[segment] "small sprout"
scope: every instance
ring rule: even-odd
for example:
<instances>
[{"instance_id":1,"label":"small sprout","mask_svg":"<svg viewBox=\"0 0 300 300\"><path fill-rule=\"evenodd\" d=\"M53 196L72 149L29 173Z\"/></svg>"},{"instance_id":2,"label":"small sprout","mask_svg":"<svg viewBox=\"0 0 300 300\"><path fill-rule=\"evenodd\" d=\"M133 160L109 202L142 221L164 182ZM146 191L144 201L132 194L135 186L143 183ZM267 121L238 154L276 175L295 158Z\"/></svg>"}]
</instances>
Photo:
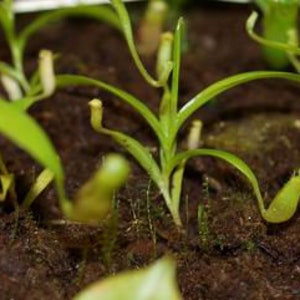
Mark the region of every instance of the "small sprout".
<instances>
[{"instance_id":1,"label":"small sprout","mask_svg":"<svg viewBox=\"0 0 300 300\"><path fill-rule=\"evenodd\" d=\"M98 282L92 284L75 296L74 300L119 300L123 299L138 300L182 300L176 281L175 266L173 259L165 257L148 267L143 269L124 272L120 274L112 276Z\"/></svg>"},{"instance_id":2,"label":"small sprout","mask_svg":"<svg viewBox=\"0 0 300 300\"><path fill-rule=\"evenodd\" d=\"M198 232L200 244L204 249L207 249L209 244L209 232L208 213L206 208L203 204L199 204L197 214Z\"/></svg>"},{"instance_id":3,"label":"small sprout","mask_svg":"<svg viewBox=\"0 0 300 300\"><path fill-rule=\"evenodd\" d=\"M55 76L53 62L53 55L51 51L47 50L41 50L39 54L39 74L43 90L43 95L48 96L52 95L55 90L56 84L55 80Z\"/></svg>"},{"instance_id":4,"label":"small sprout","mask_svg":"<svg viewBox=\"0 0 300 300\"><path fill-rule=\"evenodd\" d=\"M164 22L165 22L168 9L166 2L162 0L150 0L148 5L144 16L139 29L139 39L138 48L140 53L147 56L154 54L157 50L159 45L161 33L162 33Z\"/></svg>"},{"instance_id":5,"label":"small sprout","mask_svg":"<svg viewBox=\"0 0 300 300\"><path fill-rule=\"evenodd\" d=\"M8 75L2 74L1 77L1 81L4 88L7 93L9 99L13 101L15 101L20 99L23 97L23 93L18 83L15 79Z\"/></svg>"},{"instance_id":6,"label":"small sprout","mask_svg":"<svg viewBox=\"0 0 300 300\"><path fill-rule=\"evenodd\" d=\"M72 211L68 218L72 220L88 224L96 225L111 215L113 207L113 200L114 194L126 181L128 177L130 169L128 162L121 156L116 154L111 154L106 157L102 166L96 172L79 190L75 197Z\"/></svg>"}]
</instances>

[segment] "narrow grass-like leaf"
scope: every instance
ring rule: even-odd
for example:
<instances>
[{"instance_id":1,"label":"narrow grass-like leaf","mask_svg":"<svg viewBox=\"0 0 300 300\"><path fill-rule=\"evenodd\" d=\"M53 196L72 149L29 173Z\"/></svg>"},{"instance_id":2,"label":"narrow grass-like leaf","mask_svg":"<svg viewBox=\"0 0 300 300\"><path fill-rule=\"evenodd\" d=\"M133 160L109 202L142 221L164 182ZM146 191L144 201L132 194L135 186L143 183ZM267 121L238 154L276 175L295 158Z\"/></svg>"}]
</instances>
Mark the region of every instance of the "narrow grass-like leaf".
<instances>
[{"instance_id":1,"label":"narrow grass-like leaf","mask_svg":"<svg viewBox=\"0 0 300 300\"><path fill-rule=\"evenodd\" d=\"M172 167L174 168L184 160L199 156L210 156L222 159L237 169L247 178L251 185L258 202L258 205L261 213L264 214L265 210L260 190L258 181L255 175L248 165L238 157L232 154L225 151L212 149L208 149L202 148L204 149L200 149L190 150L177 154L174 158L172 162Z\"/></svg>"},{"instance_id":2,"label":"narrow grass-like leaf","mask_svg":"<svg viewBox=\"0 0 300 300\"><path fill-rule=\"evenodd\" d=\"M102 116L103 112L101 100L95 99L91 101L89 103L91 110L91 124L94 129L99 133L108 135L114 139L118 143L126 149L139 163L150 176L154 182L160 186L162 181L160 171L150 151L139 142L130 136L117 131L112 130L102 127Z\"/></svg>"},{"instance_id":3,"label":"narrow grass-like leaf","mask_svg":"<svg viewBox=\"0 0 300 300\"><path fill-rule=\"evenodd\" d=\"M57 75L57 87L62 88L66 86L77 85L91 85L105 90L116 96L121 99L132 107L139 112L142 117L143 117L153 130L159 139L160 141L164 141L164 137L161 130L160 125L156 117L148 108L148 107L143 104L143 102L132 95L118 88L112 86L99 80L92 79L87 77L74 75Z\"/></svg>"},{"instance_id":4,"label":"narrow grass-like leaf","mask_svg":"<svg viewBox=\"0 0 300 300\"><path fill-rule=\"evenodd\" d=\"M131 22L128 14L124 4L122 1L118 0L111 0L111 2L115 9L119 17L120 21L122 25L124 35L128 45L129 50L136 65L139 71L146 81L151 85L155 87L160 87L164 84L164 80L157 80L152 77L148 72L144 66L140 58L136 48L132 31Z\"/></svg>"},{"instance_id":5,"label":"narrow grass-like leaf","mask_svg":"<svg viewBox=\"0 0 300 300\"><path fill-rule=\"evenodd\" d=\"M262 79L269 79L276 78L288 80L293 81L300 83L300 76L296 74L286 72L266 71L254 71L231 76L215 83L211 85L198 94L192 99L184 105L178 113L177 122L176 126L174 126L174 134L176 134L183 124L195 111L218 95L232 88L251 81Z\"/></svg>"},{"instance_id":6,"label":"narrow grass-like leaf","mask_svg":"<svg viewBox=\"0 0 300 300\"><path fill-rule=\"evenodd\" d=\"M265 208L258 181L253 172L248 165L235 155L220 150L208 149L198 149L194 150L191 150L177 154L172 163L173 166L180 164L182 160L186 160L193 157L200 156L211 156L219 158L227 162L241 172L248 180L252 187L257 200L259 209L262 216L267 222L274 223L279 223L287 221L293 216L296 211L300 197L300 175L293 176L283 187L277 194L267 209Z\"/></svg>"},{"instance_id":7,"label":"narrow grass-like leaf","mask_svg":"<svg viewBox=\"0 0 300 300\"><path fill-rule=\"evenodd\" d=\"M160 260L151 266L147 268L139 270L125 272L108 278L93 284L75 296L74 300L119 300L123 299L138 300L180 300L182 299L176 283L175 268L175 264L173 260L167 257Z\"/></svg>"},{"instance_id":8,"label":"narrow grass-like leaf","mask_svg":"<svg viewBox=\"0 0 300 300\"><path fill-rule=\"evenodd\" d=\"M82 6L64 8L46 13L38 17L25 28L19 35L19 41L21 49L24 49L29 38L38 31L45 26L52 22L60 20L66 17L86 17L95 19L101 21L105 22L121 31L119 19L116 14L109 7L103 6L88 6L80 5Z\"/></svg>"},{"instance_id":9,"label":"narrow grass-like leaf","mask_svg":"<svg viewBox=\"0 0 300 300\"><path fill-rule=\"evenodd\" d=\"M177 24L177 25L174 36L173 51L173 66L174 64L172 75L171 99L171 105L174 115L177 111L178 102L179 84L180 74L181 54L181 50L183 31L183 20L184 19L180 18Z\"/></svg>"}]
</instances>

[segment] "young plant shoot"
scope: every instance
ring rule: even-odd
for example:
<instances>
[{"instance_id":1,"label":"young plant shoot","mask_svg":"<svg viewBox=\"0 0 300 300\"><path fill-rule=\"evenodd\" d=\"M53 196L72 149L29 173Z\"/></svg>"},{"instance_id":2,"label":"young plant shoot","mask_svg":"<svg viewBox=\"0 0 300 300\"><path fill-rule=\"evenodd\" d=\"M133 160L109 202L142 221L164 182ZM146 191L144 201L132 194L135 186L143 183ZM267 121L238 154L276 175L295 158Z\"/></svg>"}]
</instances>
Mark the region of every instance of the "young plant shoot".
<instances>
[{"instance_id":1,"label":"young plant shoot","mask_svg":"<svg viewBox=\"0 0 300 300\"><path fill-rule=\"evenodd\" d=\"M27 105L22 108L26 108L33 103L48 97L55 91L55 81L53 75L53 56L50 51L42 50L39 56L38 70L35 71L29 79L24 71L24 54L29 38L39 30L50 23L64 18L68 16L84 16L104 21L119 29L119 23L116 14L108 7L103 6L95 7L83 6L67 8L51 12L45 13L39 16L19 33L16 32L15 17L13 9L13 0L3 0L0 4L0 22L11 53L11 65L0 60L0 77L2 85L8 97L11 101L15 101L28 98L32 101L27 101Z\"/></svg>"},{"instance_id":2,"label":"young plant shoot","mask_svg":"<svg viewBox=\"0 0 300 300\"><path fill-rule=\"evenodd\" d=\"M24 71L24 54L29 38L39 30L51 22L59 20L69 16L84 16L107 22L119 30L119 22L117 17L111 8L102 6L96 7L82 6L62 9L40 15L31 23L20 32L16 33L15 17L12 0L3 0L0 4L0 22L10 50L11 56L11 65L0 60L0 80L8 98L11 102L11 105L16 107L21 110L26 110L36 102L49 97L55 92L56 85L53 62L54 57L51 51L45 50L40 50L37 69L29 79ZM1 188L0 201L6 199L8 193L11 200L16 204L16 196L14 190L14 175L9 173L0 154L0 180ZM36 182L33 186L30 193L25 202L30 203L37 191L46 188L45 183L52 181L52 176L48 176L47 169L41 173ZM2 118L4 112L0 111ZM13 118L9 120L13 123Z\"/></svg>"},{"instance_id":3,"label":"young plant shoot","mask_svg":"<svg viewBox=\"0 0 300 300\"><path fill-rule=\"evenodd\" d=\"M61 208L66 217L71 220L94 225L99 223L109 216L113 208L113 199L115 191L125 183L129 174L129 164L122 156L115 154L108 155L104 160L103 164L87 182L80 188L75 197L74 204L67 198L64 187L64 171L60 159L47 135L34 119L24 112L5 101L0 98L0 110L1 114L0 123L0 133L4 135L31 156L45 168L29 191L25 199L21 205L22 208L28 208L32 202L45 188L54 179L57 189ZM0 176L2 185L5 187L9 184L9 175L3 167L0 160L0 171L4 174ZM4 191L2 186L2 197Z\"/></svg>"},{"instance_id":4,"label":"young plant shoot","mask_svg":"<svg viewBox=\"0 0 300 300\"><path fill-rule=\"evenodd\" d=\"M179 20L174 37L170 32L163 35L158 55L156 74L158 79L154 79L146 70L137 54L132 37L132 31L129 17L122 1L118 0L111 0L113 5L118 13L130 51L137 67L147 82L153 86L162 88L162 95L158 117L144 104L145 102L122 90L101 81L82 76L70 75L63 75L57 76L57 86L62 87L72 85L94 85L111 93L134 108L144 119L156 135L158 142L159 156L157 161L147 147L132 137L121 132L106 128L103 124L103 105L101 100L95 99L90 102L91 114L91 125L97 132L110 136L127 150L138 162L156 184L162 195L175 223L178 227L182 226L179 210L184 171L187 159L199 156L211 156L222 159L237 168L248 179L252 186L256 196L261 214L267 221L276 223L283 222L291 218L297 207L300 191L297 185L300 179L299 173L292 177L275 198L268 209L265 208L257 180L251 169L240 159L234 155L221 150L198 148L202 125L199 121L194 123L188 139L189 149L185 151L179 151L177 147L178 134L183 125L194 112L221 93L241 84L255 80L269 78L281 78L300 82L299 75L284 72L262 71L245 73L232 76L213 84L202 91L185 104L182 108L178 110L178 98L182 33L183 21Z\"/></svg>"},{"instance_id":5,"label":"young plant shoot","mask_svg":"<svg viewBox=\"0 0 300 300\"><path fill-rule=\"evenodd\" d=\"M298 45L298 26L299 4L299 0L255 0L255 2L262 12L262 32L263 40L262 47L265 58L270 67L276 69L282 69L286 67L290 64L291 60L290 54L285 50L276 48L271 45L284 44L294 47ZM250 32L250 36L260 42L262 41Z\"/></svg>"}]
</instances>

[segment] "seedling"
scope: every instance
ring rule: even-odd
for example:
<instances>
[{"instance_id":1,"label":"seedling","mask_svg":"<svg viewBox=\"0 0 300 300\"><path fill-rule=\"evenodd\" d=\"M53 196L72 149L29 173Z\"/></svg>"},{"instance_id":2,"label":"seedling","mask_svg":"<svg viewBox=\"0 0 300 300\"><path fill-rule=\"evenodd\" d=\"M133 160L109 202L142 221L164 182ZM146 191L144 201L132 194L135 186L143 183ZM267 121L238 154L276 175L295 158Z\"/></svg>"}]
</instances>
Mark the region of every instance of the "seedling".
<instances>
[{"instance_id":1,"label":"seedling","mask_svg":"<svg viewBox=\"0 0 300 300\"><path fill-rule=\"evenodd\" d=\"M259 38L252 33L253 26L248 26L250 35L254 39L262 44L264 56L270 66L275 69L282 69L291 63L291 58L289 52L285 49L281 49L275 46L285 44L294 47L298 45L298 24L299 4L299 0L255 0L255 2L262 11L262 34L263 38Z\"/></svg>"},{"instance_id":2,"label":"seedling","mask_svg":"<svg viewBox=\"0 0 300 300\"><path fill-rule=\"evenodd\" d=\"M15 16L13 9L13 0L3 0L0 4L0 22L11 53L11 65L5 62L1 61L0 66L1 81L9 99L14 101L30 97L32 103L49 97L53 93L55 88L54 82L47 79L49 74L51 76L53 72L53 57L51 52L47 51L41 51L39 57L39 68L28 78L24 71L24 54L29 38L39 30L53 21L59 20L69 16L85 16L99 20L105 21L116 28L119 28L118 20L115 14L110 8L102 6L96 7L83 6L66 8L59 10L42 14L20 32L16 33ZM28 108L28 106L23 108Z\"/></svg>"},{"instance_id":3,"label":"seedling","mask_svg":"<svg viewBox=\"0 0 300 300\"><path fill-rule=\"evenodd\" d=\"M182 298L176 283L175 266L173 259L165 257L148 267L141 270L129 271L113 276L92 284L75 296L74 300L118 300L122 299L139 300L181 300Z\"/></svg>"},{"instance_id":4,"label":"seedling","mask_svg":"<svg viewBox=\"0 0 300 300\"><path fill-rule=\"evenodd\" d=\"M126 160L119 155L113 154L107 156L104 161L102 167L98 169L88 182L83 185L76 194L74 204L67 198L64 187L64 173L62 165L58 155L47 135L34 119L20 109L1 99L0 100L0 110L1 114L0 123L0 132L5 136L30 155L45 168L39 177L39 184L32 187L21 206L23 208L28 208L36 197L48 184L54 178L58 193L61 208L66 217L74 221L95 225L102 221L110 215L112 207L112 202L114 193L119 187L125 183L129 173L129 166Z\"/></svg>"},{"instance_id":5,"label":"seedling","mask_svg":"<svg viewBox=\"0 0 300 300\"><path fill-rule=\"evenodd\" d=\"M182 33L183 21L179 20L172 43L172 34L168 33L164 36L158 55L157 75L158 79L153 78L144 67L137 53L132 36L132 31L129 17L123 3L119 0L111 0L120 19L128 46L134 61L138 69L147 82L154 87L161 87L163 92L158 117L144 104L145 102L122 90L101 81L82 76L70 75L57 75L57 86L62 87L72 85L92 85L108 91L131 106L141 115L157 137L159 150L159 157L157 161L148 148L132 137L123 133L103 127L103 112L102 101L95 99L90 102L92 127L101 134L109 135L132 155L149 175L160 191L175 223L178 227L182 226L179 210L184 171L187 160L200 155L217 157L229 163L239 170L248 179L252 186L257 199L259 208L263 218L269 222L279 223L290 219L296 210L300 193L297 183L300 179L299 173L292 177L275 198L268 209L265 208L257 179L249 166L236 156L227 152L213 149L190 149L186 151L178 151L177 146L178 133L184 124L194 112L221 93L241 84L255 80L269 78L280 78L300 82L300 75L282 72L262 71L245 73L229 77L211 85L199 93L178 110L178 98ZM169 84L170 73L172 73L171 79Z\"/></svg>"},{"instance_id":6,"label":"seedling","mask_svg":"<svg viewBox=\"0 0 300 300\"><path fill-rule=\"evenodd\" d=\"M100 7L93 7L84 6L67 8L43 14L38 17L19 33L16 32L15 17L13 10L13 0L3 0L0 4L0 22L10 50L11 56L11 65L0 60L0 80L9 100L13 101L12 105L22 110L26 110L36 102L47 98L55 92L55 79L53 63L54 57L51 51L45 50L40 51L37 70L28 78L24 71L24 54L29 38L39 30L50 23L64 18L67 16L85 16L104 21L110 24L116 28L120 28L116 14L110 8L102 6ZM11 200L17 208L16 195L14 189L14 175L8 171L0 154L0 183L1 185L0 202L7 198L8 193ZM29 205L37 195L37 191L41 192L52 179L48 172L45 171L41 173L25 201ZM0 110L1 119L4 113ZM11 118L10 122L14 121Z\"/></svg>"}]
</instances>

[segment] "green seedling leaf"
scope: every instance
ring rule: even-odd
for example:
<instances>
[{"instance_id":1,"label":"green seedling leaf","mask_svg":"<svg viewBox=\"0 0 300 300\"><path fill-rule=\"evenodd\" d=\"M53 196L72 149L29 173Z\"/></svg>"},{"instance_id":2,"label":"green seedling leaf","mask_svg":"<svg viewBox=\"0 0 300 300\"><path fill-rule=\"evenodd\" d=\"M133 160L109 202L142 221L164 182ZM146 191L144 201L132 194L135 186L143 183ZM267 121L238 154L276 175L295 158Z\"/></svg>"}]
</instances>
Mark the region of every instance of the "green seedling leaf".
<instances>
[{"instance_id":1,"label":"green seedling leaf","mask_svg":"<svg viewBox=\"0 0 300 300\"><path fill-rule=\"evenodd\" d=\"M296 74L286 72L264 71L254 71L240 74L228 77L213 84L208 87L202 91L193 98L182 107L178 115L177 126L174 126L174 132L178 133L178 131L186 120L198 109L217 96L223 92L240 85L252 81L262 79L266 79L277 78L284 79L300 83L300 76Z\"/></svg>"},{"instance_id":2,"label":"green seedling leaf","mask_svg":"<svg viewBox=\"0 0 300 300\"><path fill-rule=\"evenodd\" d=\"M178 100L179 86L180 72L181 58L181 54L182 50L181 49L183 34L183 29L184 23L182 18L180 18L177 24L174 36L173 51L173 65L174 65L172 74L172 78L171 99L171 106L173 110L173 113L177 112Z\"/></svg>"},{"instance_id":3,"label":"green seedling leaf","mask_svg":"<svg viewBox=\"0 0 300 300\"><path fill-rule=\"evenodd\" d=\"M88 6L80 5L82 6L64 8L46 13L38 17L25 28L19 35L19 40L20 48L24 49L27 43L29 38L38 31L45 26L50 24L51 22L55 22L60 20L66 17L87 17L95 19L101 21L103 21L120 30L120 23L118 18L116 14L109 7L103 6Z\"/></svg>"},{"instance_id":4,"label":"green seedling leaf","mask_svg":"<svg viewBox=\"0 0 300 300\"><path fill-rule=\"evenodd\" d=\"M22 208L28 209L36 198L46 189L53 180L54 179L54 175L50 170L46 169L39 174L39 175L35 180L35 181L31 187L24 200L22 204Z\"/></svg>"},{"instance_id":5,"label":"green seedling leaf","mask_svg":"<svg viewBox=\"0 0 300 300\"><path fill-rule=\"evenodd\" d=\"M298 24L299 0L256 0L256 2L262 11L262 34L265 40L272 41L284 44L290 44L289 32L294 31L298 40ZM281 69L289 65L289 59L286 51L283 51L275 47L270 47L266 44L263 44L263 52L266 60L271 67L277 69Z\"/></svg>"},{"instance_id":6,"label":"green seedling leaf","mask_svg":"<svg viewBox=\"0 0 300 300\"><path fill-rule=\"evenodd\" d=\"M292 177L283 187L278 193L265 212L263 216L265 220L271 223L279 223L287 221L294 215L297 209L298 204L300 197L300 175L298 174Z\"/></svg>"},{"instance_id":7,"label":"green seedling leaf","mask_svg":"<svg viewBox=\"0 0 300 300\"><path fill-rule=\"evenodd\" d=\"M63 180L64 177L62 167L58 156L53 146L45 132L43 130L33 118L14 107L9 103L1 99L0 100L0 132L29 154L40 163L54 174L57 180Z\"/></svg>"},{"instance_id":8,"label":"green seedling leaf","mask_svg":"<svg viewBox=\"0 0 300 300\"><path fill-rule=\"evenodd\" d=\"M0 201L2 201L6 200L8 194L12 186L13 188L14 184L14 175L12 174L3 174L5 175L0 175L0 185L1 189L0 194Z\"/></svg>"},{"instance_id":9,"label":"green seedling leaf","mask_svg":"<svg viewBox=\"0 0 300 300\"><path fill-rule=\"evenodd\" d=\"M123 2L119 0L111 0L111 2L115 9L119 17L122 27L125 38L128 45L129 50L138 70L147 82L154 87L162 87L165 83L165 78L168 78L170 73L173 69L169 69L169 74L164 74L164 78L160 78L157 80L152 77L148 72L144 66L138 54L135 44L133 36L131 23L130 18Z\"/></svg>"},{"instance_id":10,"label":"green seedling leaf","mask_svg":"<svg viewBox=\"0 0 300 300\"><path fill-rule=\"evenodd\" d=\"M265 210L263 200L260 190L258 181L255 175L248 165L237 156L222 150L208 149L202 148L204 149L200 149L190 150L177 154L173 159L172 164L174 167L179 164L184 160L190 159L190 158L198 156L210 156L218 158L223 160L227 162L238 170L247 178L251 185L258 202L259 209L263 216Z\"/></svg>"},{"instance_id":11,"label":"green seedling leaf","mask_svg":"<svg viewBox=\"0 0 300 300\"><path fill-rule=\"evenodd\" d=\"M95 173L79 190L76 194L71 214L68 217L73 220L79 222L92 225L97 225L111 215L113 208L113 202L114 194L127 180L130 170L129 163L122 156L115 154L111 154L106 157L102 166Z\"/></svg>"},{"instance_id":12,"label":"green seedling leaf","mask_svg":"<svg viewBox=\"0 0 300 300\"><path fill-rule=\"evenodd\" d=\"M159 186L161 183L161 175L158 167L149 150L134 139L127 135L116 131L105 128L102 125L102 116L103 110L101 100L95 99L89 102L91 110L91 124L95 131L104 134L111 136L114 140L126 149L139 163L144 169Z\"/></svg>"},{"instance_id":13,"label":"green seedling leaf","mask_svg":"<svg viewBox=\"0 0 300 300\"><path fill-rule=\"evenodd\" d=\"M167 257L160 260L151 266L141 270L124 272L124 273L110 277L99 282L94 283L76 296L75 296L74 300L119 300L123 299L138 300L180 300L182 299L176 283L175 274L175 262L170 258Z\"/></svg>"},{"instance_id":14,"label":"green seedling leaf","mask_svg":"<svg viewBox=\"0 0 300 300\"><path fill-rule=\"evenodd\" d=\"M158 121L154 114L148 109L148 107L143 104L143 102L132 95L118 88L112 86L102 81L97 80L82 76L70 75L59 75L55 78L57 78L57 87L61 88L72 85L91 85L105 90L111 93L121 99L135 109L143 117L153 130L159 139L159 140L163 140L164 138Z\"/></svg>"},{"instance_id":15,"label":"green seedling leaf","mask_svg":"<svg viewBox=\"0 0 300 300\"><path fill-rule=\"evenodd\" d=\"M211 156L219 158L229 163L241 172L248 180L252 187L257 200L259 209L263 218L268 222L273 223L281 223L289 220L294 214L296 212L300 196L300 175L298 174L290 179L278 193L267 209L265 208L258 181L255 175L248 165L235 155L223 151L211 149L197 149L184 152L176 155L172 163L176 165L180 164L182 160L186 160L196 156Z\"/></svg>"}]
</instances>

